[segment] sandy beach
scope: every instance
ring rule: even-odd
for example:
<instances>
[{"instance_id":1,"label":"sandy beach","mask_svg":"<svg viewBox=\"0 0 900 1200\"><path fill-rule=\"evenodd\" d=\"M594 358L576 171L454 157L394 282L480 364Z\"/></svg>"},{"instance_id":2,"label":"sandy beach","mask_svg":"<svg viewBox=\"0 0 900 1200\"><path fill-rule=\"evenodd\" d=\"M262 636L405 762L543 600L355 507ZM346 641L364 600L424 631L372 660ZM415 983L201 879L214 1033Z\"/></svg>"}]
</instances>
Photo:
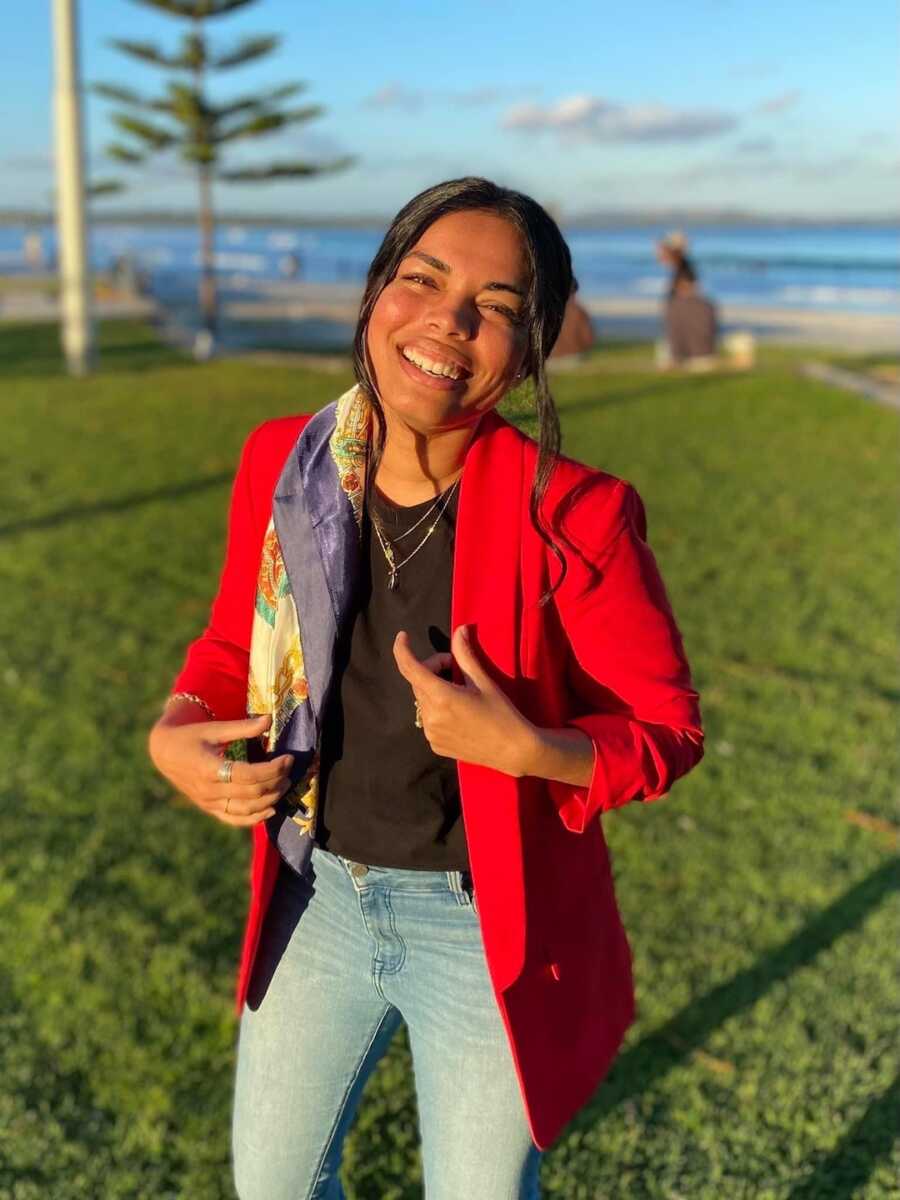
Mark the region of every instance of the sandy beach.
<instances>
[{"instance_id":1,"label":"sandy beach","mask_svg":"<svg viewBox=\"0 0 900 1200\"><path fill-rule=\"evenodd\" d=\"M223 290L221 311L224 339L246 349L255 344L333 353L349 349L362 290L358 284L316 284L291 281L265 282L247 281L242 291ZM900 344L900 314L872 314L855 311L818 311L725 303L719 307L723 331L747 330L761 342L810 346L850 352L895 352ZM601 347L604 341L654 341L660 334L660 304L654 299L615 298L581 295L582 302L591 315ZM33 285L17 290L15 277L6 276L0 289L0 321L57 321L58 307L55 297ZM161 312L150 297L108 296L96 303L96 315L102 318L159 316L165 324L191 326L191 312Z\"/></svg>"},{"instance_id":2,"label":"sandy beach","mask_svg":"<svg viewBox=\"0 0 900 1200\"><path fill-rule=\"evenodd\" d=\"M853 312L815 311L747 305L721 305L720 316L724 330L748 330L762 342L818 346L857 352L894 351L900 346L900 314L888 315ZM321 322L328 326L326 341L339 340L343 328L348 342L362 291L357 285L285 283L264 284L245 300L231 298L223 307L223 315L230 321L275 323L295 322L302 327ZM592 317L600 344L604 340L654 340L660 333L660 304L655 300L580 296Z\"/></svg>"}]
</instances>

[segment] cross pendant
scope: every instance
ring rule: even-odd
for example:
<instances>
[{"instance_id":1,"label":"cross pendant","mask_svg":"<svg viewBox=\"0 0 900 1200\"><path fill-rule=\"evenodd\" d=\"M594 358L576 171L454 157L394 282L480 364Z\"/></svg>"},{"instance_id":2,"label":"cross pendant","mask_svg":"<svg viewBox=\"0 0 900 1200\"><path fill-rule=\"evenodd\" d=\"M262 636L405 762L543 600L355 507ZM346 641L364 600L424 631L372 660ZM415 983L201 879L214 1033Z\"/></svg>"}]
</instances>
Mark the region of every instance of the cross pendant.
<instances>
[{"instance_id":1,"label":"cross pendant","mask_svg":"<svg viewBox=\"0 0 900 1200\"><path fill-rule=\"evenodd\" d=\"M388 580L389 590L393 591L396 587L397 583L397 570L392 568L390 571Z\"/></svg>"}]
</instances>

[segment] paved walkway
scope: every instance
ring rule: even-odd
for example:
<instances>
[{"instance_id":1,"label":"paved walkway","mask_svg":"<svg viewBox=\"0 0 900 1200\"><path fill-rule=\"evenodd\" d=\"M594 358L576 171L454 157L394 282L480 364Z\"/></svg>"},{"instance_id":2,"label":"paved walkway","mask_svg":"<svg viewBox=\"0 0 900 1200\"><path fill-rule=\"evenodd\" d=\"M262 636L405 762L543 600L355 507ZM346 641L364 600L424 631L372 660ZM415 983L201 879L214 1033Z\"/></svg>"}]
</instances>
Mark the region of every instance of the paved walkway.
<instances>
[{"instance_id":1,"label":"paved walkway","mask_svg":"<svg viewBox=\"0 0 900 1200\"><path fill-rule=\"evenodd\" d=\"M57 298L37 291L0 292L0 321L26 323L57 323L60 319L60 307ZM157 306L153 299L142 297L111 297L106 299L95 300L92 305L93 317L100 319L132 319L150 318L155 315Z\"/></svg>"},{"instance_id":2,"label":"paved walkway","mask_svg":"<svg viewBox=\"0 0 900 1200\"><path fill-rule=\"evenodd\" d=\"M223 294L220 311L226 342L234 341L235 348L250 349L254 344L292 346L310 352L348 352L363 289L357 284L316 284L293 281L260 281L243 295ZM724 331L748 330L761 342L820 347L847 352L895 352L900 344L900 315L804 311L748 305L721 305L720 314ZM600 343L623 340L654 341L661 333L660 304L656 299L614 299L584 296L583 301L594 321ZM164 335L183 344L193 340L187 329L194 323L189 312L171 308L163 313L151 298L108 298L94 304L97 317L155 317L162 321ZM0 291L0 320L55 321L59 319L57 299L39 291Z\"/></svg>"},{"instance_id":3,"label":"paved walkway","mask_svg":"<svg viewBox=\"0 0 900 1200\"><path fill-rule=\"evenodd\" d=\"M870 314L855 312L822 312L751 305L725 304L720 307L721 322L726 331L749 330L759 341L822 347L853 352L894 351L900 344L900 314ZM361 286L350 284L314 284L291 281L263 283L249 296L224 303L223 316L240 322L303 322L321 319L352 331L362 293ZM601 340L655 340L661 333L660 301L637 298L612 299L583 295L583 302L593 319Z\"/></svg>"},{"instance_id":4,"label":"paved walkway","mask_svg":"<svg viewBox=\"0 0 900 1200\"><path fill-rule=\"evenodd\" d=\"M804 376L862 395L880 404L900 410L900 388L884 383L869 376L821 362L811 361L802 365L801 372Z\"/></svg>"}]
</instances>

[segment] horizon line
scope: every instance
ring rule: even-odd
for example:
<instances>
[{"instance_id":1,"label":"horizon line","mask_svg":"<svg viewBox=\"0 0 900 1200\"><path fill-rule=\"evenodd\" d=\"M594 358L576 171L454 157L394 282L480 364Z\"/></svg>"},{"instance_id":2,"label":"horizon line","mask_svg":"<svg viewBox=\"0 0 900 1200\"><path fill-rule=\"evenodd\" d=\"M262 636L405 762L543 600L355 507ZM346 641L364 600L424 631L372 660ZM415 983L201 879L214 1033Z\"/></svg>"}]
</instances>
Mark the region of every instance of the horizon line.
<instances>
[{"instance_id":1,"label":"horizon line","mask_svg":"<svg viewBox=\"0 0 900 1200\"><path fill-rule=\"evenodd\" d=\"M627 225L653 225L679 222L687 224L700 223L762 225L782 224L825 225L859 224L872 225L900 225L900 212L856 214L852 213L804 214L717 208L692 208L685 206L673 206L663 209L601 209L568 214L553 214L561 226L579 226L604 224ZM388 227L395 215L371 213L325 214L303 214L224 211L216 214L216 223L220 225L261 224L325 227L348 225ZM100 224L161 221L165 223L192 225L198 220L194 208L152 209L141 208L95 211L88 216L89 224ZM25 223L56 224L56 214L51 210L39 211L11 206L0 210L0 224Z\"/></svg>"}]
</instances>

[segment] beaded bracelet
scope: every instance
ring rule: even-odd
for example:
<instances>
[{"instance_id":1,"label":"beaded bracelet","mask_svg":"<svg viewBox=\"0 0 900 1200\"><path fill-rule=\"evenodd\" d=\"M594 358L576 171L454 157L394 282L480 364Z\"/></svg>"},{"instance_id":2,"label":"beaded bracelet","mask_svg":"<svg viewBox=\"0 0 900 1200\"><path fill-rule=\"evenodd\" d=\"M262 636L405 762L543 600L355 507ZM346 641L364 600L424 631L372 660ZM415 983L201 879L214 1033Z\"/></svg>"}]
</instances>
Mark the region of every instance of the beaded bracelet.
<instances>
[{"instance_id":1,"label":"beaded bracelet","mask_svg":"<svg viewBox=\"0 0 900 1200\"><path fill-rule=\"evenodd\" d=\"M200 697L194 694L183 692L177 692L169 696L165 701L164 708L168 708L173 703L180 700L187 700L201 707L212 720L216 720L215 714L206 702Z\"/></svg>"}]
</instances>

